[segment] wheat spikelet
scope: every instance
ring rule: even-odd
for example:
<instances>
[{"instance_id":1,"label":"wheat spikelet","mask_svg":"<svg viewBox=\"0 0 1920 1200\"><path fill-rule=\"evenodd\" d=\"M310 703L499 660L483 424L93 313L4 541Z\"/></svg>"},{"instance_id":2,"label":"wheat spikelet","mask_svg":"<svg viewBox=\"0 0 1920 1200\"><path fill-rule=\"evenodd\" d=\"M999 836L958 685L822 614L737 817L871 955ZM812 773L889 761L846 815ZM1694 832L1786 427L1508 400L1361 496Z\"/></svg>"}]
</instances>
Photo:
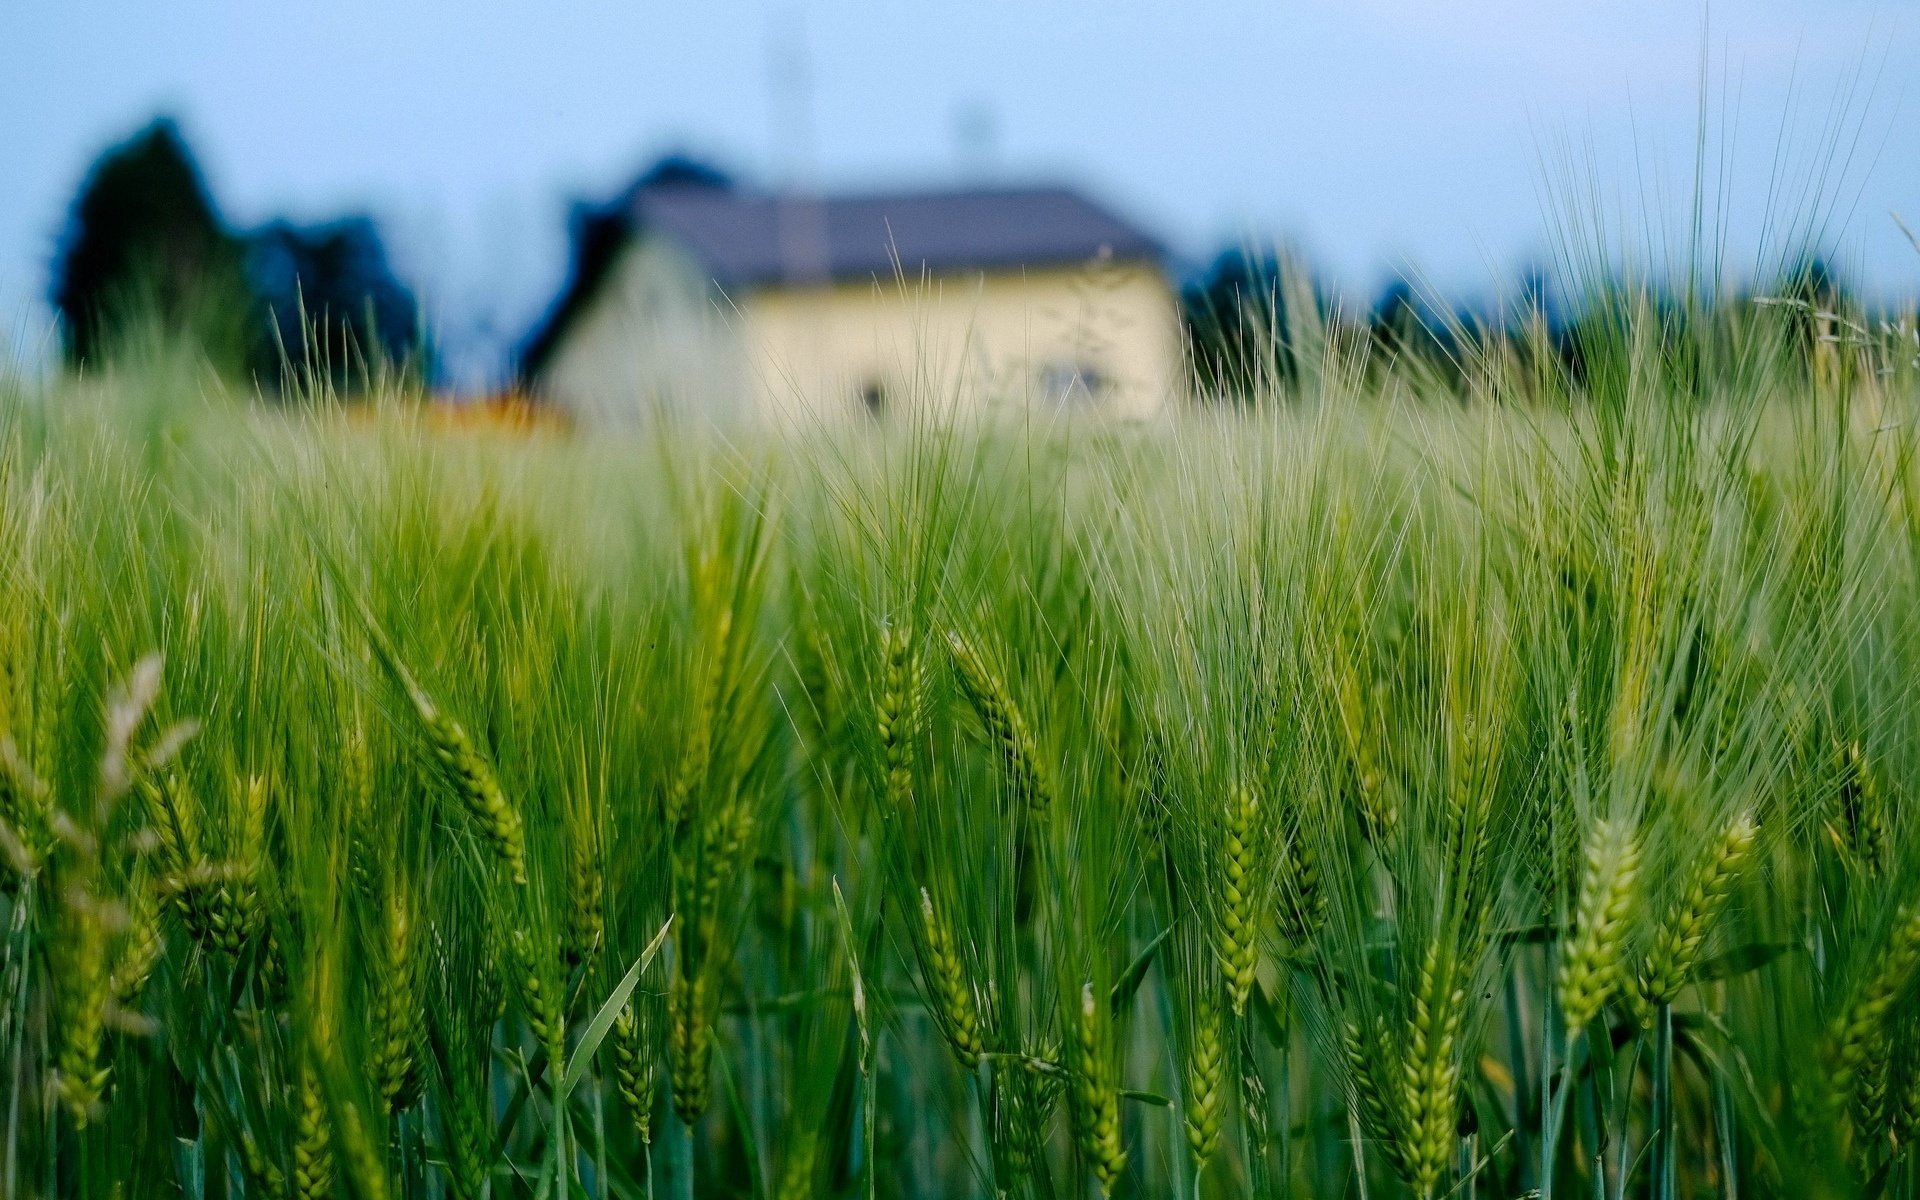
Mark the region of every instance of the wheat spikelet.
<instances>
[{"instance_id":1,"label":"wheat spikelet","mask_svg":"<svg viewBox=\"0 0 1920 1200\"><path fill-rule=\"evenodd\" d=\"M413 701L425 729L436 762L444 779L517 885L527 884L525 838L522 819L500 788L491 766L474 746L463 727L449 715L439 710L423 692L413 691Z\"/></svg>"},{"instance_id":2,"label":"wheat spikelet","mask_svg":"<svg viewBox=\"0 0 1920 1200\"><path fill-rule=\"evenodd\" d=\"M1029 1179L1041 1171L1046 1135L1046 1115L1052 1099L1043 1092L1047 1082L1035 1073L1029 1059L1007 1069L995 1072L992 1113L994 1152L1002 1157L1013 1180Z\"/></svg>"},{"instance_id":3,"label":"wheat spikelet","mask_svg":"<svg viewBox=\"0 0 1920 1200\"><path fill-rule=\"evenodd\" d=\"M592 960L603 940L605 878L601 839L592 820L582 819L575 822L568 848L567 922L563 945L563 957L569 971L576 970Z\"/></svg>"},{"instance_id":4,"label":"wheat spikelet","mask_svg":"<svg viewBox=\"0 0 1920 1200\"><path fill-rule=\"evenodd\" d=\"M704 843L695 902L696 919L702 929L710 931L717 921L723 885L734 877L734 869L744 860L757 827L753 811L744 800L734 800L708 821L703 830Z\"/></svg>"},{"instance_id":5,"label":"wheat spikelet","mask_svg":"<svg viewBox=\"0 0 1920 1200\"><path fill-rule=\"evenodd\" d=\"M1841 798L1844 835L1843 843L1854 859L1869 876L1878 876L1884 864L1888 842L1885 801L1877 777L1860 742L1856 740L1846 744L1841 752Z\"/></svg>"},{"instance_id":6,"label":"wheat spikelet","mask_svg":"<svg viewBox=\"0 0 1920 1200\"><path fill-rule=\"evenodd\" d=\"M202 859L198 843L196 808L183 782L177 774L171 774L161 781L143 778L137 789L145 804L149 828L154 832L162 875L158 887L195 941L211 940L213 920L209 869Z\"/></svg>"},{"instance_id":7,"label":"wheat spikelet","mask_svg":"<svg viewBox=\"0 0 1920 1200\"><path fill-rule=\"evenodd\" d=\"M265 917L258 883L267 855L266 825L268 801L267 782L262 776L252 776L240 790L241 818L240 844L220 893L220 908L227 931L228 943L235 953L259 931Z\"/></svg>"},{"instance_id":8,"label":"wheat spikelet","mask_svg":"<svg viewBox=\"0 0 1920 1200\"><path fill-rule=\"evenodd\" d=\"M1889 1011L1910 982L1920 961L1920 908L1907 907L1900 910L1887 945L1882 950L1871 973L1828 1028L1824 1052L1833 1109L1844 1112L1855 1099L1865 1067L1884 1031Z\"/></svg>"},{"instance_id":9,"label":"wheat spikelet","mask_svg":"<svg viewBox=\"0 0 1920 1200\"><path fill-rule=\"evenodd\" d=\"M1259 801L1251 788L1244 785L1234 787L1226 804L1221 853L1221 895L1215 945L1231 1008L1236 1016L1243 1015L1256 973L1258 928L1256 917L1253 836Z\"/></svg>"},{"instance_id":10,"label":"wheat spikelet","mask_svg":"<svg viewBox=\"0 0 1920 1200\"><path fill-rule=\"evenodd\" d=\"M107 916L99 902L75 886L62 900L58 935L49 948L58 1028L55 1055L57 1092L79 1128L85 1128L99 1108L111 1068L101 1062L107 1008L113 993L107 959Z\"/></svg>"},{"instance_id":11,"label":"wheat spikelet","mask_svg":"<svg viewBox=\"0 0 1920 1200\"><path fill-rule=\"evenodd\" d=\"M1186 1098L1185 1133L1197 1170L1207 1162L1218 1147L1224 1118L1225 1042L1220 1013L1212 1003L1203 1001L1189 1049L1185 1081Z\"/></svg>"},{"instance_id":12,"label":"wheat spikelet","mask_svg":"<svg viewBox=\"0 0 1920 1200\"><path fill-rule=\"evenodd\" d=\"M1392 1069L1392 1058L1384 1030L1376 1021L1365 1027L1349 1019L1341 1027L1341 1048L1362 1124L1373 1143L1386 1157L1397 1174L1405 1177L1410 1173L1400 1137L1403 1122L1396 1104L1400 1093L1388 1093L1375 1064Z\"/></svg>"},{"instance_id":13,"label":"wheat spikelet","mask_svg":"<svg viewBox=\"0 0 1920 1200\"><path fill-rule=\"evenodd\" d=\"M1891 1041L1886 1030L1882 1028L1871 1036L1856 1087L1852 1118L1861 1137L1855 1151L1864 1158L1873 1143L1888 1134L1891 1115L1889 1103L1891 1088Z\"/></svg>"},{"instance_id":14,"label":"wheat spikelet","mask_svg":"<svg viewBox=\"0 0 1920 1200\"><path fill-rule=\"evenodd\" d=\"M357 723L345 739L342 751L342 773L347 810L346 819L349 840L348 869L351 878L363 894L371 894L375 888L374 866L383 858L372 829L375 802L373 761L364 731Z\"/></svg>"},{"instance_id":15,"label":"wheat spikelet","mask_svg":"<svg viewBox=\"0 0 1920 1200\"><path fill-rule=\"evenodd\" d=\"M1370 840L1377 841L1391 834L1398 827L1399 811L1386 787L1371 733L1373 726L1369 720L1366 701L1362 699L1359 674L1348 666L1338 670L1334 693L1337 724L1347 769L1347 782L1353 791L1363 830Z\"/></svg>"},{"instance_id":16,"label":"wheat spikelet","mask_svg":"<svg viewBox=\"0 0 1920 1200\"><path fill-rule=\"evenodd\" d=\"M558 988L549 981L535 953L532 940L525 930L515 929L509 936L508 945L528 1022L537 1041L547 1052L550 1062L557 1065L565 1061L565 1021Z\"/></svg>"},{"instance_id":17,"label":"wheat spikelet","mask_svg":"<svg viewBox=\"0 0 1920 1200\"><path fill-rule=\"evenodd\" d=\"M115 1006L125 1011L132 1008L164 951L159 908L152 889L142 878L134 883L128 895L126 929L121 941L120 954L111 974L111 988Z\"/></svg>"},{"instance_id":18,"label":"wheat spikelet","mask_svg":"<svg viewBox=\"0 0 1920 1200\"><path fill-rule=\"evenodd\" d=\"M293 1174L294 1194L297 1200L325 1200L332 1194L334 1165L331 1126L317 1076L311 1067L302 1068L299 1082L293 1151Z\"/></svg>"},{"instance_id":19,"label":"wheat spikelet","mask_svg":"<svg viewBox=\"0 0 1920 1200\"><path fill-rule=\"evenodd\" d=\"M668 1044L669 1080L676 1110L684 1122L691 1125L706 1111L710 1098L710 1068L713 1032L707 1008L707 978L702 973L689 980L683 971L677 969L668 991L669 1033Z\"/></svg>"},{"instance_id":20,"label":"wheat spikelet","mask_svg":"<svg viewBox=\"0 0 1920 1200\"><path fill-rule=\"evenodd\" d=\"M1317 858L1300 821L1296 819L1281 844L1283 879L1279 903L1279 925L1281 934L1289 944L1297 948L1309 941L1325 920L1327 903Z\"/></svg>"},{"instance_id":21,"label":"wheat spikelet","mask_svg":"<svg viewBox=\"0 0 1920 1200\"><path fill-rule=\"evenodd\" d=\"M416 1051L420 1043L421 1013L418 996L418 962L413 950L414 918L404 888L397 883L390 885L384 906L380 955L370 1017L373 1040L371 1072L375 1086L388 1114L408 1106L418 1086Z\"/></svg>"},{"instance_id":22,"label":"wheat spikelet","mask_svg":"<svg viewBox=\"0 0 1920 1200\"><path fill-rule=\"evenodd\" d=\"M920 891L925 975L941 1029L960 1064L970 1070L977 1066L985 1049L981 1036L978 1012L973 992L966 982L964 970L951 932L936 912L928 888Z\"/></svg>"},{"instance_id":23,"label":"wheat spikelet","mask_svg":"<svg viewBox=\"0 0 1920 1200\"><path fill-rule=\"evenodd\" d=\"M453 1087L451 1091L450 1103L452 1155L448 1176L453 1190L464 1200L481 1200L487 1189L493 1152L492 1143L493 1134L484 1105L486 1093L484 1088Z\"/></svg>"},{"instance_id":24,"label":"wheat spikelet","mask_svg":"<svg viewBox=\"0 0 1920 1200\"><path fill-rule=\"evenodd\" d=\"M1032 731L1006 683L984 655L956 631L948 631L947 640L961 688L994 745L1016 793L1034 809L1043 811L1050 806L1053 793L1038 752L1038 745Z\"/></svg>"},{"instance_id":25,"label":"wheat spikelet","mask_svg":"<svg viewBox=\"0 0 1920 1200\"><path fill-rule=\"evenodd\" d=\"M1594 1019L1618 986L1626 925L1632 909L1639 862L1639 841L1626 820L1596 820L1583 851L1582 877L1571 936L1563 943L1557 985L1568 1037L1574 1036Z\"/></svg>"},{"instance_id":26,"label":"wheat spikelet","mask_svg":"<svg viewBox=\"0 0 1920 1200\"><path fill-rule=\"evenodd\" d=\"M712 653L703 663L694 687L695 698L677 768L667 792L666 815L669 828L678 827L686 817L694 793L706 780L712 761L717 714L724 680L726 646L731 635L732 611L723 609L716 615L713 635L709 642Z\"/></svg>"},{"instance_id":27,"label":"wheat spikelet","mask_svg":"<svg viewBox=\"0 0 1920 1200\"><path fill-rule=\"evenodd\" d=\"M1730 895L1734 883L1750 854L1757 836L1757 824L1752 812L1742 812L1730 822L1709 854L1698 863L1680 898L1655 930L1653 942L1637 976L1635 994L1642 1028L1652 1028L1656 1006L1671 1002L1685 984L1697 962L1707 936Z\"/></svg>"},{"instance_id":28,"label":"wheat spikelet","mask_svg":"<svg viewBox=\"0 0 1920 1200\"><path fill-rule=\"evenodd\" d=\"M1436 944L1430 945L1423 962L1401 1065L1402 1111L1405 1121L1404 1175L1419 1195L1433 1196L1450 1159L1455 1136L1455 1107L1460 1085L1458 1039L1466 1008L1466 992L1453 983L1449 960Z\"/></svg>"},{"instance_id":29,"label":"wheat spikelet","mask_svg":"<svg viewBox=\"0 0 1920 1200\"><path fill-rule=\"evenodd\" d=\"M657 1082L657 1061L648 1022L642 1018L639 1005L629 1003L614 1020L610 1049L614 1063L615 1085L634 1128L643 1143L651 1144L654 1099Z\"/></svg>"},{"instance_id":30,"label":"wheat spikelet","mask_svg":"<svg viewBox=\"0 0 1920 1200\"><path fill-rule=\"evenodd\" d=\"M1902 1084L1895 1093L1893 1110L1889 1133L1890 1149L1896 1160L1904 1160L1910 1153L1915 1140L1920 1136L1920 1060L1910 1051L1905 1057ZM1907 1044L1912 1047L1914 1031L1910 1022L1907 1031Z\"/></svg>"},{"instance_id":31,"label":"wheat spikelet","mask_svg":"<svg viewBox=\"0 0 1920 1200\"><path fill-rule=\"evenodd\" d=\"M914 654L914 639L911 624L903 620L886 625L882 632L883 673L877 705L876 726L885 765L884 797L886 812L897 811L912 800L912 764L914 727L918 711L918 672Z\"/></svg>"},{"instance_id":32,"label":"wheat spikelet","mask_svg":"<svg viewBox=\"0 0 1920 1200\"><path fill-rule=\"evenodd\" d=\"M1103 1195L1110 1195L1128 1160L1120 1139L1118 1095L1109 1076L1100 1036L1099 1011L1092 983L1083 986L1072 1048L1075 1061L1071 1089L1075 1134L1081 1153L1092 1168Z\"/></svg>"},{"instance_id":33,"label":"wheat spikelet","mask_svg":"<svg viewBox=\"0 0 1920 1200\"><path fill-rule=\"evenodd\" d=\"M271 1200L285 1200L289 1193L285 1173L265 1154L252 1134L245 1130L240 1130L237 1140L242 1167L250 1190L256 1188Z\"/></svg>"}]
</instances>

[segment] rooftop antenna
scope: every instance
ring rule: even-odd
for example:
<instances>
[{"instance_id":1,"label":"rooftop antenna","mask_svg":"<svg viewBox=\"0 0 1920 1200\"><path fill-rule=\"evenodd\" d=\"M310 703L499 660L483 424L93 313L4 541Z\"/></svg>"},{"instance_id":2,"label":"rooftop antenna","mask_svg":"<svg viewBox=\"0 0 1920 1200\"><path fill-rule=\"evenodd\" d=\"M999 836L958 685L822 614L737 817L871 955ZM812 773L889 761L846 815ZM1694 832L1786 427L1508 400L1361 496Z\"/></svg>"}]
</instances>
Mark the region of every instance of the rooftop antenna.
<instances>
[{"instance_id":1,"label":"rooftop antenna","mask_svg":"<svg viewBox=\"0 0 1920 1200\"><path fill-rule=\"evenodd\" d=\"M828 231L815 180L811 73L803 8L795 6L773 14L769 43L769 81L770 119L776 176L775 227L783 274L791 286L826 282L829 276Z\"/></svg>"}]
</instances>

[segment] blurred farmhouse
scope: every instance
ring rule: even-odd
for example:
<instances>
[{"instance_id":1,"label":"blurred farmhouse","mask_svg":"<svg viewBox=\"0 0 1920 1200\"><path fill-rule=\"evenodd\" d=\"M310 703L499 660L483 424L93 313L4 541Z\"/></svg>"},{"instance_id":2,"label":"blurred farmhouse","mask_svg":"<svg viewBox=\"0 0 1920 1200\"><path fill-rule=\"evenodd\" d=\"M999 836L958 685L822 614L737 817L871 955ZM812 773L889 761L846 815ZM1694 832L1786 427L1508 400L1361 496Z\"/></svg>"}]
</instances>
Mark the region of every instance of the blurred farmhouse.
<instances>
[{"instance_id":1,"label":"blurred farmhouse","mask_svg":"<svg viewBox=\"0 0 1920 1200\"><path fill-rule=\"evenodd\" d=\"M1167 402L1185 373L1178 301L1156 239L1077 192L1063 188L992 188L817 196L747 190L694 163L667 161L609 206L576 213L571 281L522 351L521 374L528 389L578 420L622 420L660 406L731 416L820 419L885 411L910 396L982 405L1035 403L1127 415L1149 414Z\"/></svg>"}]
</instances>

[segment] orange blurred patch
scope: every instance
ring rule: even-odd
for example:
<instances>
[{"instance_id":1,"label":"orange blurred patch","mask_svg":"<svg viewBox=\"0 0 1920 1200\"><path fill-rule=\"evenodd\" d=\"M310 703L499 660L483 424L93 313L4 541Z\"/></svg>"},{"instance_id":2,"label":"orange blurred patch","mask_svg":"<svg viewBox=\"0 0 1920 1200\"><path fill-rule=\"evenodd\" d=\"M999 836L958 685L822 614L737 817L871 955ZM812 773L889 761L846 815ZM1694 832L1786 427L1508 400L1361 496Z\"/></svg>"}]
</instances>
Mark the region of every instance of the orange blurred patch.
<instances>
[{"instance_id":1,"label":"orange blurred patch","mask_svg":"<svg viewBox=\"0 0 1920 1200\"><path fill-rule=\"evenodd\" d=\"M508 390L475 397L453 398L436 397L429 407L427 416L430 427L445 430L489 430L523 434L565 432L571 430L571 423L564 413L527 392Z\"/></svg>"}]
</instances>

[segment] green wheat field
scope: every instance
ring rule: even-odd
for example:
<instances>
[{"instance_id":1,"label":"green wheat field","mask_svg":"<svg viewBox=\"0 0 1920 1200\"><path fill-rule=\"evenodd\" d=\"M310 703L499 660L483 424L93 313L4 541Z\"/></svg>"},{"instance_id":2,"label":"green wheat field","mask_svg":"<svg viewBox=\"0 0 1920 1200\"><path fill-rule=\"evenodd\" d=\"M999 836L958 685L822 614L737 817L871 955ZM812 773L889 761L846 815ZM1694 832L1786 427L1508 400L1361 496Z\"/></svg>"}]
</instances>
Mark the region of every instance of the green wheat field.
<instances>
[{"instance_id":1,"label":"green wheat field","mask_svg":"<svg viewBox=\"0 0 1920 1200\"><path fill-rule=\"evenodd\" d=\"M367 404L266 405L163 352L86 374L0 380L0 1189L5 1198L1261 1197L1863 1197L1920 1195L1920 543L1920 372L1912 322L1736 300L1681 307L1625 296L1579 326L1574 357L1528 333L1477 339L1440 364L1328 330L1253 402L1128 426L1088 419L950 419L935 396L884 424L784 433L655 425L625 438L442 428L399 376L369 378Z\"/></svg>"}]
</instances>

